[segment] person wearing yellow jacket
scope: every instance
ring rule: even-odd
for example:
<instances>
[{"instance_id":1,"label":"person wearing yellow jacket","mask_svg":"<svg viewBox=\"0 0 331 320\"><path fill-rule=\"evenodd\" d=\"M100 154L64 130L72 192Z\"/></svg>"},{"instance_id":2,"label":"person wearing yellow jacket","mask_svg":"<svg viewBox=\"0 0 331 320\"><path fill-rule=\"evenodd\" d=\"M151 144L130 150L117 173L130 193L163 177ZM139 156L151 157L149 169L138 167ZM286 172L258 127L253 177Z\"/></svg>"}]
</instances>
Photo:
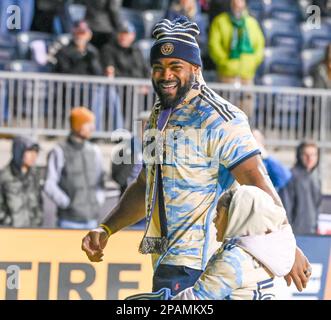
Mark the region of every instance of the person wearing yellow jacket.
<instances>
[{"instance_id":1,"label":"person wearing yellow jacket","mask_svg":"<svg viewBox=\"0 0 331 320\"><path fill-rule=\"evenodd\" d=\"M225 12L215 17L211 25L209 35L209 53L217 68L219 80L224 83L239 83L244 85L248 85L252 84L257 69L263 60L265 43L264 36L256 19L248 14L245 0L231 0L231 13ZM234 101L233 103L237 103L250 118L253 112L253 102L250 96L241 97L241 101Z\"/></svg>"}]
</instances>

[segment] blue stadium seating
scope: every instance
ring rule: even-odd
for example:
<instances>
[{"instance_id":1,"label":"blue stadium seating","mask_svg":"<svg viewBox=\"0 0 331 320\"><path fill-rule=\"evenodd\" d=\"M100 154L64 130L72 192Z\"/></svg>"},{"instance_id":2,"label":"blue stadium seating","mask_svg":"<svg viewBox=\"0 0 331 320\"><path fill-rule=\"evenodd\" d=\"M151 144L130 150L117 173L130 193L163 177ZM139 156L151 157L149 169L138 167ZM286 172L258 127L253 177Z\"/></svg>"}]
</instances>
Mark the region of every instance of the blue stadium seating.
<instances>
[{"instance_id":1,"label":"blue stadium seating","mask_svg":"<svg viewBox=\"0 0 331 320\"><path fill-rule=\"evenodd\" d=\"M303 65L303 76L307 76L311 74L311 72L316 65L322 61L325 55L325 50L321 48L316 48L318 49L306 49L301 52L302 61Z\"/></svg>"},{"instance_id":2,"label":"blue stadium seating","mask_svg":"<svg viewBox=\"0 0 331 320\"><path fill-rule=\"evenodd\" d=\"M266 74L262 76L259 84L268 86L281 87L285 86L286 87L301 87L302 85L302 80L300 77L287 75L271 74Z\"/></svg>"},{"instance_id":3,"label":"blue stadium seating","mask_svg":"<svg viewBox=\"0 0 331 320\"><path fill-rule=\"evenodd\" d=\"M164 16L164 11L162 10L146 10L141 13L144 25L144 31L145 29L144 37L146 38L150 38L152 34L152 30L156 23L160 21Z\"/></svg>"},{"instance_id":4,"label":"blue stadium seating","mask_svg":"<svg viewBox=\"0 0 331 320\"><path fill-rule=\"evenodd\" d=\"M136 38L137 40L142 39L145 37L145 30L144 21L140 11L132 9L125 8L121 8L120 12L121 18L123 21L127 21L131 22L134 26L136 31Z\"/></svg>"},{"instance_id":5,"label":"blue stadium seating","mask_svg":"<svg viewBox=\"0 0 331 320\"><path fill-rule=\"evenodd\" d=\"M328 23L323 23L317 28L316 29L311 27L308 23L302 23L300 27L301 27L302 34L303 38L303 47L306 48L325 48L330 42L331 44L331 25L327 24Z\"/></svg>"},{"instance_id":6,"label":"blue stadium seating","mask_svg":"<svg viewBox=\"0 0 331 320\"><path fill-rule=\"evenodd\" d=\"M300 27L300 25L295 23L274 19L265 19L262 23L262 29L264 33L266 40L266 46L287 46L297 50L300 50L302 46L302 37Z\"/></svg>"},{"instance_id":7,"label":"blue stadium seating","mask_svg":"<svg viewBox=\"0 0 331 320\"><path fill-rule=\"evenodd\" d=\"M0 36L0 60L5 61L7 60L8 61L14 58L15 60L16 56L16 38L8 34L9 35L4 35Z\"/></svg>"},{"instance_id":8,"label":"blue stadium seating","mask_svg":"<svg viewBox=\"0 0 331 320\"><path fill-rule=\"evenodd\" d=\"M36 63L32 61L28 60L14 60L10 62L5 66L5 70L19 72L41 72L42 70L42 68Z\"/></svg>"},{"instance_id":9,"label":"blue stadium seating","mask_svg":"<svg viewBox=\"0 0 331 320\"><path fill-rule=\"evenodd\" d=\"M25 59L29 58L30 49L30 45L32 41L39 40L45 41L46 46L53 42L54 38L55 37L51 34L38 32L22 32L17 35L17 41L18 57L21 59Z\"/></svg>"},{"instance_id":10,"label":"blue stadium seating","mask_svg":"<svg viewBox=\"0 0 331 320\"><path fill-rule=\"evenodd\" d=\"M296 50L289 47L267 47L265 50L265 56L264 61L262 67L262 71L264 74L266 73L285 74L289 75L302 76L302 63L300 53Z\"/></svg>"},{"instance_id":11,"label":"blue stadium seating","mask_svg":"<svg viewBox=\"0 0 331 320\"><path fill-rule=\"evenodd\" d=\"M264 18L265 9L264 2L260 0L250 0L252 1L248 1L247 5L249 10L249 13L259 21Z\"/></svg>"},{"instance_id":12,"label":"blue stadium seating","mask_svg":"<svg viewBox=\"0 0 331 320\"><path fill-rule=\"evenodd\" d=\"M143 55L146 62L149 63L150 51L151 48L154 42L154 40L152 39L140 39L142 40L138 40L135 44L141 51Z\"/></svg>"},{"instance_id":13,"label":"blue stadium seating","mask_svg":"<svg viewBox=\"0 0 331 320\"><path fill-rule=\"evenodd\" d=\"M266 3L264 8L265 10L265 17L268 18L272 18L280 20L289 21L291 22L296 21L302 21L303 18L301 10L296 0L278 0L276 1L271 1L270 3Z\"/></svg>"},{"instance_id":14,"label":"blue stadium seating","mask_svg":"<svg viewBox=\"0 0 331 320\"><path fill-rule=\"evenodd\" d=\"M74 3L68 3L67 5L67 9L69 16L69 17L73 23L74 22L79 21L85 19L86 13L86 5Z\"/></svg>"}]
</instances>

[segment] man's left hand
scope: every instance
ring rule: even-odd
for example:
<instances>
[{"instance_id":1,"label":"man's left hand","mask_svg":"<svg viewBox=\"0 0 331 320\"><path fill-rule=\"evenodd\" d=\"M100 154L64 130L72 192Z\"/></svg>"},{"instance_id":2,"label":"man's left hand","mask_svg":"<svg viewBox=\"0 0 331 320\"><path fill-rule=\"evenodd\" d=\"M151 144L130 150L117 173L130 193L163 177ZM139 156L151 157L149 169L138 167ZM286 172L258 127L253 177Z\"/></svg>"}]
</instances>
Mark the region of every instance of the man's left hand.
<instances>
[{"instance_id":1,"label":"man's left hand","mask_svg":"<svg viewBox=\"0 0 331 320\"><path fill-rule=\"evenodd\" d=\"M286 281L288 286L290 286L292 281L292 279L297 288L300 293L304 287L305 289L311 275L311 271L312 269L310 264L307 258L299 248L297 247L296 249L295 260L294 264L289 274L284 277Z\"/></svg>"}]
</instances>

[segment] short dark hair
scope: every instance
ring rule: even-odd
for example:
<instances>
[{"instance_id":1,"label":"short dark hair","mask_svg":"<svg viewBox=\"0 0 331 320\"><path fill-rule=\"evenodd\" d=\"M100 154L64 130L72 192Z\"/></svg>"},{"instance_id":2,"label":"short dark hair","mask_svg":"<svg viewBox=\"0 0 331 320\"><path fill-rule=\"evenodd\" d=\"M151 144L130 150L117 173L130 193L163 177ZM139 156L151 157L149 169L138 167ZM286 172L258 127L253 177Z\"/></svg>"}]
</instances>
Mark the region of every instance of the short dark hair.
<instances>
[{"instance_id":1,"label":"short dark hair","mask_svg":"<svg viewBox=\"0 0 331 320\"><path fill-rule=\"evenodd\" d=\"M230 204L234 195L237 190L237 188L233 188L224 192L221 196L219 200L220 201L219 204L229 210Z\"/></svg>"}]
</instances>

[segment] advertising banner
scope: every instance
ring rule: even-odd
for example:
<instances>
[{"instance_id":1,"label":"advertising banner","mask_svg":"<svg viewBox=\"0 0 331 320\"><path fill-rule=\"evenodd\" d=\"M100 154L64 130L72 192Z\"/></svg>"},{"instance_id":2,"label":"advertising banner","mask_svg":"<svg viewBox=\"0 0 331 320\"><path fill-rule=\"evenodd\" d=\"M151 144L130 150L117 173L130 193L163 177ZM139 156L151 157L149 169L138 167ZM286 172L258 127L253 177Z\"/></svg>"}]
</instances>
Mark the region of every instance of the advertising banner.
<instances>
[{"instance_id":1,"label":"advertising banner","mask_svg":"<svg viewBox=\"0 0 331 320\"><path fill-rule=\"evenodd\" d=\"M40 300L95 299L123 299L130 295L151 291L153 273L150 256L138 254L138 246L143 235L143 231L122 231L110 237L102 263L91 263L81 249L81 241L88 231L81 230L39 229L0 229L0 300L7 299L13 300L18 299ZM307 288L300 294L293 284L288 288L283 278L276 279L277 299L331 299L331 236L297 236L297 244L309 259L312 265L312 276Z\"/></svg>"},{"instance_id":2,"label":"advertising banner","mask_svg":"<svg viewBox=\"0 0 331 320\"><path fill-rule=\"evenodd\" d=\"M147 292L151 290L152 276L151 256L138 254L138 246L143 235L142 231L122 231L112 236L109 240L102 262L98 263L91 263L81 248L81 241L88 231L78 230L71 230L19 229L0 229L0 299L40 299L44 300L53 299L123 299L127 296L141 292Z\"/></svg>"}]
</instances>

